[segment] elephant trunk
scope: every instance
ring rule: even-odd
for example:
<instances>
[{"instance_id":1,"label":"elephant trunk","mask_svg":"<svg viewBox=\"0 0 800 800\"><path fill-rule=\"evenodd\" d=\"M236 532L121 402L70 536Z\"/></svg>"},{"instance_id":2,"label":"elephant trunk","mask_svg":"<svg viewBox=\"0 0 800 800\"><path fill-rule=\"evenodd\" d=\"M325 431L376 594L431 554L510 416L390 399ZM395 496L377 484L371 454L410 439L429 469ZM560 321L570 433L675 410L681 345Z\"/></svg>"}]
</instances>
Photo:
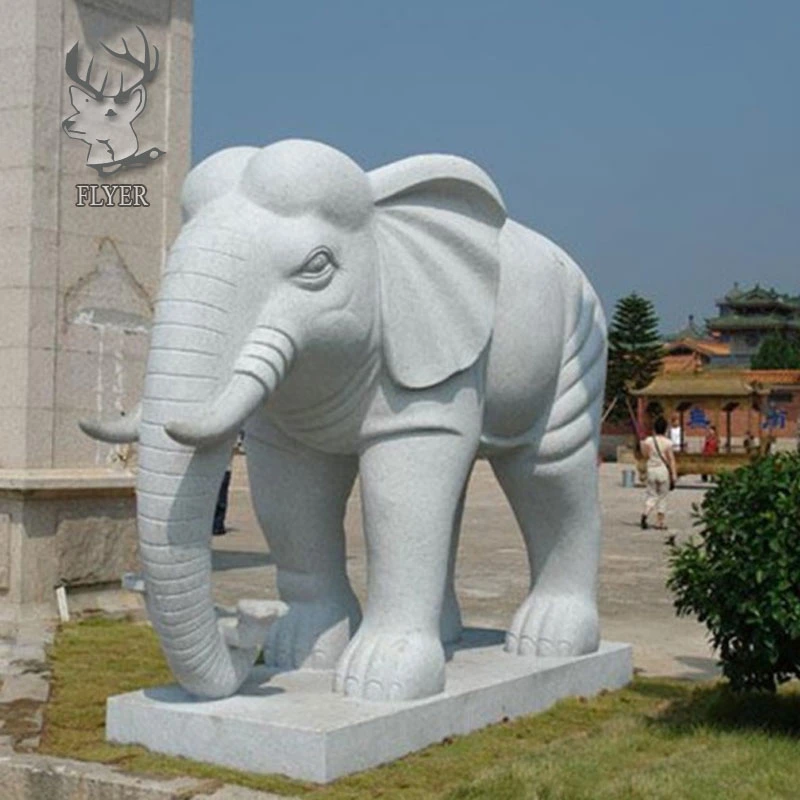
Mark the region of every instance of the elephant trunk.
<instances>
[{"instance_id":1,"label":"elephant trunk","mask_svg":"<svg viewBox=\"0 0 800 800\"><path fill-rule=\"evenodd\" d=\"M142 408L137 488L140 555L144 574L148 612L172 671L183 688L194 694L215 699L234 693L248 675L262 641L253 618L241 617L239 629L226 628L218 620L211 596L211 537L212 517L221 482L242 420L265 398L267 386L257 378L237 369L232 377L223 365L224 347L233 310L233 287L194 266L186 276L171 269L166 273L153 327ZM166 430L175 420L200 419L209 406L219 409L239 388L248 396L247 404L238 406L215 431L217 435L197 448L176 441ZM274 375L283 375L292 353L279 357L274 347L261 355L262 360L275 356Z\"/></svg>"}]
</instances>

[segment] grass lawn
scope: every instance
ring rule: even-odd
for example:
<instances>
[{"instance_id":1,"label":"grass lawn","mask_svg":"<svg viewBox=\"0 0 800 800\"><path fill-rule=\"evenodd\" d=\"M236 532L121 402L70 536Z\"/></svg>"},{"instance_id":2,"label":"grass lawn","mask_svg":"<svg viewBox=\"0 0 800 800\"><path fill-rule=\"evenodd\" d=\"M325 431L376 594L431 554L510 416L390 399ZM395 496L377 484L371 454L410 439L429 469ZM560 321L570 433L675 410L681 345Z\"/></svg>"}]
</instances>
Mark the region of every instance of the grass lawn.
<instances>
[{"instance_id":1,"label":"grass lawn","mask_svg":"<svg viewBox=\"0 0 800 800\"><path fill-rule=\"evenodd\" d=\"M372 798L467 800L647 799L702 800L745 798L800 798L800 690L794 685L773 696L734 697L721 685L638 678L630 687L595 698L563 701L545 713L495 726L433 746L397 762L320 787L275 776L258 776L153 754L140 747L108 745L104 740L105 699L110 695L171 681L153 632L145 625L116 621L92 620L64 626L50 651L54 677L53 695L46 712L41 752L64 757L108 763L127 771L164 776L188 775L240 784L251 788L318 799L357 800Z\"/></svg>"}]
</instances>

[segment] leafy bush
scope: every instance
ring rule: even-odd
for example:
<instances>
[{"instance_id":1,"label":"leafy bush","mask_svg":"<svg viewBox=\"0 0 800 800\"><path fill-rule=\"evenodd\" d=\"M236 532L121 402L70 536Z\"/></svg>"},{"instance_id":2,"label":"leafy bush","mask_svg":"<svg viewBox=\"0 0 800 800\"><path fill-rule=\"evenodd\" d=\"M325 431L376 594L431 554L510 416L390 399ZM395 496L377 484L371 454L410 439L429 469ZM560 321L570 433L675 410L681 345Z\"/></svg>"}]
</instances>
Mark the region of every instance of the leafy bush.
<instances>
[{"instance_id":1,"label":"leafy bush","mask_svg":"<svg viewBox=\"0 0 800 800\"><path fill-rule=\"evenodd\" d=\"M694 615L709 628L714 647L719 651L723 672L734 690L774 690L778 684L800 675L800 456L783 453L761 459L748 466L720 476L717 484L707 492L700 508L694 507L695 525L700 527L700 535L678 545L673 538L668 540L670 551L670 576L666 585L675 593L675 605L679 616Z\"/></svg>"},{"instance_id":2,"label":"leafy bush","mask_svg":"<svg viewBox=\"0 0 800 800\"><path fill-rule=\"evenodd\" d=\"M763 339L757 352L751 360L751 369L800 369L800 347L794 342L777 333L772 333Z\"/></svg>"}]
</instances>

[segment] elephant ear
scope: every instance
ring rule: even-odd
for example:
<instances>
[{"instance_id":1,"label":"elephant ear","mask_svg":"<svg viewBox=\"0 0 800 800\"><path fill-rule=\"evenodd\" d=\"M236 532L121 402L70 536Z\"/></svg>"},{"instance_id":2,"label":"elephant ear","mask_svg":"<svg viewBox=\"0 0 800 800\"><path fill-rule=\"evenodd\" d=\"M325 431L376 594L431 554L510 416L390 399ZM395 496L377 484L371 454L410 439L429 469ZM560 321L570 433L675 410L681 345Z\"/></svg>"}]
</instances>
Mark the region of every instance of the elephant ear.
<instances>
[{"instance_id":1,"label":"elephant ear","mask_svg":"<svg viewBox=\"0 0 800 800\"><path fill-rule=\"evenodd\" d=\"M501 195L489 177L475 164L455 156L427 155L406 159L368 173L376 206L375 222L380 253L380 280L383 345L389 373L399 384L414 389L432 386L473 364L487 344L492 330L499 273L499 234L506 217Z\"/></svg>"}]
</instances>

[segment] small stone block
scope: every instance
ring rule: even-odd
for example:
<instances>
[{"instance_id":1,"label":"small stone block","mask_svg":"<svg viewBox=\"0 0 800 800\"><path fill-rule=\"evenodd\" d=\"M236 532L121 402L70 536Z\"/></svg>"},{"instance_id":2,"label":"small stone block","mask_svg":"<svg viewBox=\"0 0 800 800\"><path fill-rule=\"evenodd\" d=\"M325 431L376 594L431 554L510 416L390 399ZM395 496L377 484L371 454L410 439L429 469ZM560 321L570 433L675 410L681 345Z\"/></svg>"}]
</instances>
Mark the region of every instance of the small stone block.
<instances>
[{"instance_id":1,"label":"small stone block","mask_svg":"<svg viewBox=\"0 0 800 800\"><path fill-rule=\"evenodd\" d=\"M45 663L46 659L46 654L44 646L35 644L17 644L14 649L12 660L17 661Z\"/></svg>"},{"instance_id":2,"label":"small stone block","mask_svg":"<svg viewBox=\"0 0 800 800\"><path fill-rule=\"evenodd\" d=\"M40 747L40 736L35 736L24 739L18 742L16 748L20 752L27 753L34 752Z\"/></svg>"},{"instance_id":3,"label":"small stone block","mask_svg":"<svg viewBox=\"0 0 800 800\"><path fill-rule=\"evenodd\" d=\"M28 700L41 703L46 702L49 696L49 684L46 678L41 675L32 673L24 673L20 675L9 676L5 679L0 690L0 703L8 703L20 700Z\"/></svg>"},{"instance_id":4,"label":"small stone block","mask_svg":"<svg viewBox=\"0 0 800 800\"><path fill-rule=\"evenodd\" d=\"M502 720L542 711L558 700L570 696L590 696L626 685L632 678L633 665L631 645L604 642L596 653L575 658L542 658L511 655L503 651L501 632L471 629L454 650L447 666L446 691L433 697L411 702L373 703L332 693L332 672L303 670L279 673L259 667L236 696L216 701L199 700L173 685L111 697L107 704L107 739L112 742L143 745L154 751L257 773L279 773L294 778L324 783L401 757L452 735L462 735Z\"/></svg>"},{"instance_id":5,"label":"small stone block","mask_svg":"<svg viewBox=\"0 0 800 800\"><path fill-rule=\"evenodd\" d=\"M123 589L142 594L146 594L146 587L144 577L139 573L127 572L122 575L121 585Z\"/></svg>"}]
</instances>

